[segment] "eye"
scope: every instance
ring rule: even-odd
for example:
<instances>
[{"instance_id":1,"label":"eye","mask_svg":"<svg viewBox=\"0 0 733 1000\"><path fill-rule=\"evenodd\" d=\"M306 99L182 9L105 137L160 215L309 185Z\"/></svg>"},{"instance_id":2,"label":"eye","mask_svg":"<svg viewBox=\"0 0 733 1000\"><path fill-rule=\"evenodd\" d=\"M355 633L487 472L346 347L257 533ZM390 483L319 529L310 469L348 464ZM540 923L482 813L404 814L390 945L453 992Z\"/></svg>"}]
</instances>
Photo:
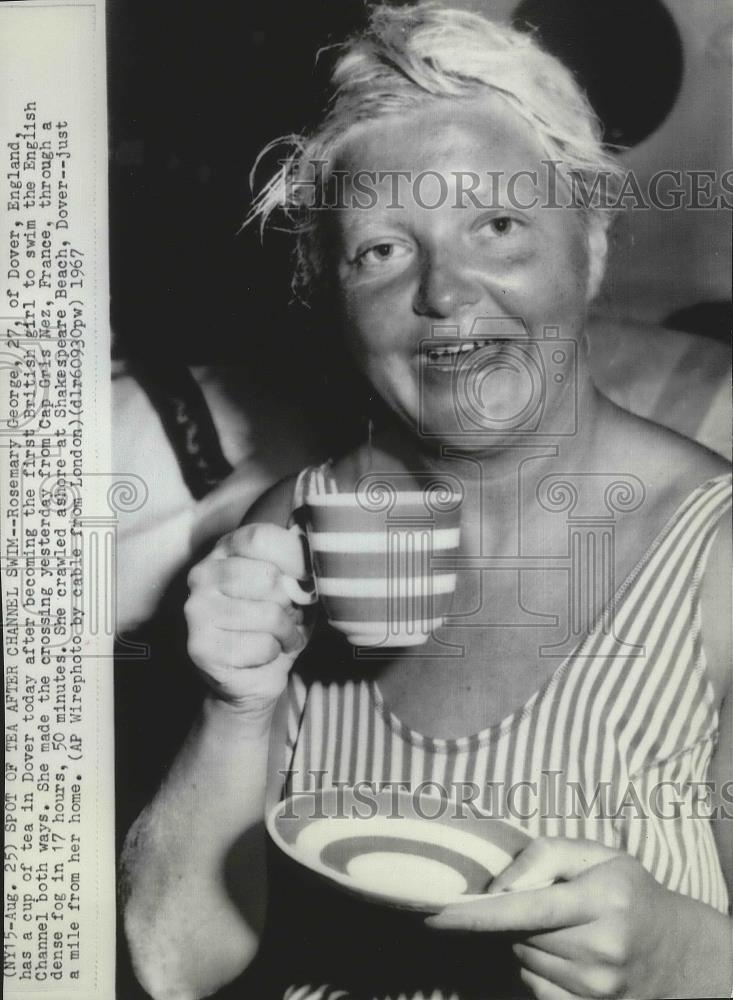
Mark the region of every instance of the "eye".
<instances>
[{"instance_id":1,"label":"eye","mask_svg":"<svg viewBox=\"0 0 733 1000\"><path fill-rule=\"evenodd\" d=\"M512 218L508 216L500 216L492 219L488 224L489 229L498 236L505 236L511 233L516 226L516 221Z\"/></svg>"},{"instance_id":2,"label":"eye","mask_svg":"<svg viewBox=\"0 0 733 1000\"><path fill-rule=\"evenodd\" d=\"M500 215L496 214L489 216L485 215L475 223L474 228L483 246L493 252L514 252L526 245L530 231L527 220L516 215Z\"/></svg>"},{"instance_id":3,"label":"eye","mask_svg":"<svg viewBox=\"0 0 733 1000\"><path fill-rule=\"evenodd\" d=\"M393 255L395 249L395 245L390 243L379 243L369 248L358 256L362 260L371 257L376 261L384 261L390 259Z\"/></svg>"},{"instance_id":4,"label":"eye","mask_svg":"<svg viewBox=\"0 0 733 1000\"><path fill-rule=\"evenodd\" d=\"M379 241L357 252L352 262L359 267L378 268L402 259L409 253L409 248L397 242L385 241Z\"/></svg>"}]
</instances>

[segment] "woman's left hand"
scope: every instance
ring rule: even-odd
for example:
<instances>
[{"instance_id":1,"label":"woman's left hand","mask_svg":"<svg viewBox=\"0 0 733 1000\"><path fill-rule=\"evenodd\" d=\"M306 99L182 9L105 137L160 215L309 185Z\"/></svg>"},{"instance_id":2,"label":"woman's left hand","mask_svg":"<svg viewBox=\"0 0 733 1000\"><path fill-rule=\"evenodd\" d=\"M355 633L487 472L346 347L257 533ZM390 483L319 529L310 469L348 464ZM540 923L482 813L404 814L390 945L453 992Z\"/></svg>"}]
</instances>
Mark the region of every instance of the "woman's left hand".
<instances>
[{"instance_id":1,"label":"woman's left hand","mask_svg":"<svg viewBox=\"0 0 733 1000\"><path fill-rule=\"evenodd\" d=\"M718 951L730 931L726 917L711 908L665 889L631 856L592 841L542 837L532 842L492 884L486 900L449 906L426 922L435 929L486 932L524 932L527 936L514 946L524 981L539 1000L618 997L649 998L729 995L725 959L713 970L706 935L712 938ZM531 890L530 886L556 879L564 880L548 887Z\"/></svg>"}]
</instances>

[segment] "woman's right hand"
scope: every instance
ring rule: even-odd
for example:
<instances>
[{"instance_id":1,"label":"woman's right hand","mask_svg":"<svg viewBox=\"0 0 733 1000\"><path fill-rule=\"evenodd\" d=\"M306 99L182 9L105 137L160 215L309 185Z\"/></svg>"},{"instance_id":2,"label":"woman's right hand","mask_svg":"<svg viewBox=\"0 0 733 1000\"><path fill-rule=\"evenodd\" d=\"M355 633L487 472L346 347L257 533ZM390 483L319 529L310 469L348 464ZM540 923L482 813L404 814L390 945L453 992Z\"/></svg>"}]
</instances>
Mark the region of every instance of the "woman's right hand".
<instances>
[{"instance_id":1,"label":"woman's right hand","mask_svg":"<svg viewBox=\"0 0 733 1000\"><path fill-rule=\"evenodd\" d=\"M245 713L258 713L272 708L285 687L290 668L307 641L309 632L304 625L302 609L290 600L294 582L307 576L301 537L296 532L272 524L252 523L238 528L221 539L209 555L194 567L188 577L190 595L184 608L188 626L188 653L215 696Z\"/></svg>"}]
</instances>

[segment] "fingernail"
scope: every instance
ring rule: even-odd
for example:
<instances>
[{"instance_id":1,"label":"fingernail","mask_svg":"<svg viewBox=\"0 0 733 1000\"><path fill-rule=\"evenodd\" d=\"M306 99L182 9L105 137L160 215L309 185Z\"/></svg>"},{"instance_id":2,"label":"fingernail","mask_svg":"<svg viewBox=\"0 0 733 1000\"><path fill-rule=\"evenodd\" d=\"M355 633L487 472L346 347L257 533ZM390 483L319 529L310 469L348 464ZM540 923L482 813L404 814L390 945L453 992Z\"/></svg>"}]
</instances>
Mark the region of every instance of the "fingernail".
<instances>
[{"instance_id":1,"label":"fingernail","mask_svg":"<svg viewBox=\"0 0 733 1000\"><path fill-rule=\"evenodd\" d=\"M497 887L492 885L487 889L487 894L500 894L508 892L511 890L511 886L499 886Z\"/></svg>"},{"instance_id":2,"label":"fingernail","mask_svg":"<svg viewBox=\"0 0 733 1000\"><path fill-rule=\"evenodd\" d=\"M498 894L507 890L498 876L489 880L483 888L482 892L488 894Z\"/></svg>"},{"instance_id":3,"label":"fingernail","mask_svg":"<svg viewBox=\"0 0 733 1000\"><path fill-rule=\"evenodd\" d=\"M310 548L308 543L307 536L303 533L301 533L300 538L304 564L307 577L311 578L314 576Z\"/></svg>"}]
</instances>

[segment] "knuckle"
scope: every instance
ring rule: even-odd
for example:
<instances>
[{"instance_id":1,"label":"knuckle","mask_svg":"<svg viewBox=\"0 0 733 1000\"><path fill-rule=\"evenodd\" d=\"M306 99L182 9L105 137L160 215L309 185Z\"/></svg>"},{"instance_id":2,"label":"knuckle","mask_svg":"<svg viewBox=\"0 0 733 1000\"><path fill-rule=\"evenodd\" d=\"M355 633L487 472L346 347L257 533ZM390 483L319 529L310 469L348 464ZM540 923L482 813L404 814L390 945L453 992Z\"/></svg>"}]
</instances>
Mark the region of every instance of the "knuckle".
<instances>
[{"instance_id":1,"label":"knuckle","mask_svg":"<svg viewBox=\"0 0 733 1000\"><path fill-rule=\"evenodd\" d=\"M270 602L264 605L264 619L267 624L266 631L270 632L276 635L281 634L287 634L290 629L290 621L283 608Z\"/></svg>"},{"instance_id":2,"label":"knuckle","mask_svg":"<svg viewBox=\"0 0 733 1000\"><path fill-rule=\"evenodd\" d=\"M624 880L621 879L608 885L606 889L606 896L608 908L613 912L619 914L624 915L628 913L632 906L632 896L628 883Z\"/></svg>"},{"instance_id":3,"label":"knuckle","mask_svg":"<svg viewBox=\"0 0 733 1000\"><path fill-rule=\"evenodd\" d=\"M219 586L228 585L232 583L235 575L235 568L232 558L224 558L217 563L213 570L213 575L216 582Z\"/></svg>"},{"instance_id":4,"label":"knuckle","mask_svg":"<svg viewBox=\"0 0 733 1000\"><path fill-rule=\"evenodd\" d=\"M239 633L216 631L212 643L212 658L217 663L231 670L240 668L248 662L252 642L250 637L245 633Z\"/></svg>"},{"instance_id":5,"label":"knuckle","mask_svg":"<svg viewBox=\"0 0 733 1000\"><path fill-rule=\"evenodd\" d=\"M231 558L227 558L220 561L215 571L216 582L220 591L225 593L232 592L238 592L242 579L243 575L241 567L238 562Z\"/></svg>"},{"instance_id":6,"label":"knuckle","mask_svg":"<svg viewBox=\"0 0 733 1000\"><path fill-rule=\"evenodd\" d=\"M596 954L610 969L621 968L626 964L628 951L626 935L622 927L609 927L601 933L598 933L595 943Z\"/></svg>"},{"instance_id":7,"label":"knuckle","mask_svg":"<svg viewBox=\"0 0 733 1000\"><path fill-rule=\"evenodd\" d=\"M276 658L280 652L280 645L275 636L265 632L253 632L247 638L244 656L248 665L253 666L263 666Z\"/></svg>"},{"instance_id":8,"label":"knuckle","mask_svg":"<svg viewBox=\"0 0 733 1000\"><path fill-rule=\"evenodd\" d=\"M281 650L278 640L272 635L267 634L260 636L258 646L259 658L261 663L268 663L275 659L279 654Z\"/></svg>"},{"instance_id":9,"label":"knuckle","mask_svg":"<svg viewBox=\"0 0 733 1000\"><path fill-rule=\"evenodd\" d=\"M259 526L256 524L248 524L240 526L230 533L229 537L230 546L238 550L245 548L250 544Z\"/></svg>"},{"instance_id":10,"label":"knuckle","mask_svg":"<svg viewBox=\"0 0 733 1000\"><path fill-rule=\"evenodd\" d=\"M240 529L243 533L242 540L247 550L261 550L267 543L267 539L269 532L269 525L262 523L256 523L247 525Z\"/></svg>"},{"instance_id":11,"label":"knuckle","mask_svg":"<svg viewBox=\"0 0 733 1000\"><path fill-rule=\"evenodd\" d=\"M603 998L616 998L621 996L624 991L624 983L623 978L619 971L605 968L606 967L599 967L591 971L587 977L586 984L592 996Z\"/></svg>"}]
</instances>

